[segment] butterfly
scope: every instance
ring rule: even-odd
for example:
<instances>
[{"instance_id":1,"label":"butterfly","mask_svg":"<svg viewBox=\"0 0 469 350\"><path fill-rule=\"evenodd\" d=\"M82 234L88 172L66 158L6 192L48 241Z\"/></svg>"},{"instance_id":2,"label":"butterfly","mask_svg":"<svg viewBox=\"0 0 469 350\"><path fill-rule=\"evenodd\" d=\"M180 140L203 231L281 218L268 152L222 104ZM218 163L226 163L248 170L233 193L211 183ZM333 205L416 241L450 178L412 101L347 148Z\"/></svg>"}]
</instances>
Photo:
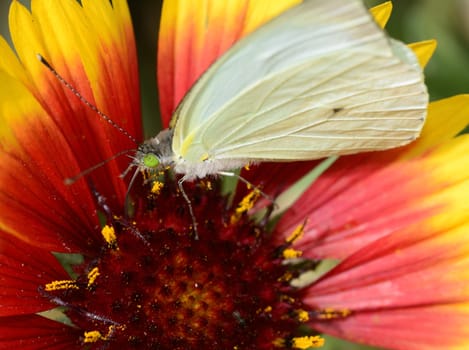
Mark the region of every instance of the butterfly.
<instances>
[{"instance_id":1,"label":"butterfly","mask_svg":"<svg viewBox=\"0 0 469 350\"><path fill-rule=\"evenodd\" d=\"M413 51L401 43L389 38L377 24L360 0L305 0L300 4L278 16L238 42L211 66L207 70L186 94L174 113L169 128L140 145L130 166L140 171L153 172L170 168L184 181L219 174L253 163L269 161L282 162L318 159L324 157L387 149L407 144L419 135L425 120L428 98L422 70Z\"/></svg>"}]
</instances>

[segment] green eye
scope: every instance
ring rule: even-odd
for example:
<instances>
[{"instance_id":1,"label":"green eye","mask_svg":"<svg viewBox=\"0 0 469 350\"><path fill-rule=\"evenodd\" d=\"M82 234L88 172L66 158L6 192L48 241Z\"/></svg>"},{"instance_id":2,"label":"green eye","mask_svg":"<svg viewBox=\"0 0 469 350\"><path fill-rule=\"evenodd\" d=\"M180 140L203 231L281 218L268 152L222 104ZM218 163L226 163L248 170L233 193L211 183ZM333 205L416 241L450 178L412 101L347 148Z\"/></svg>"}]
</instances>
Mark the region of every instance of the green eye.
<instances>
[{"instance_id":1,"label":"green eye","mask_svg":"<svg viewBox=\"0 0 469 350\"><path fill-rule=\"evenodd\" d=\"M156 155L152 153L147 153L143 158L143 163L145 167L151 168L155 168L160 164L160 160L159 159Z\"/></svg>"}]
</instances>

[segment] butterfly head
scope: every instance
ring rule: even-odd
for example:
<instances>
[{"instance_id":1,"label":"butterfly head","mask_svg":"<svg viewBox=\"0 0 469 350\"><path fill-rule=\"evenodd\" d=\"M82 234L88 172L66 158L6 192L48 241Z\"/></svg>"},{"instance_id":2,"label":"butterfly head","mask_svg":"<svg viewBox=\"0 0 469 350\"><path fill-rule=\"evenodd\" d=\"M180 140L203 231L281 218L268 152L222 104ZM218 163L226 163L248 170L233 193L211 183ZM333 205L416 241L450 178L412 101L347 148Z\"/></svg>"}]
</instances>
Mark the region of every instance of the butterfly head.
<instances>
[{"instance_id":1,"label":"butterfly head","mask_svg":"<svg viewBox=\"0 0 469 350\"><path fill-rule=\"evenodd\" d=\"M132 165L137 167L139 170L151 173L157 173L168 168L173 168L174 158L172 148L172 130L167 129L162 131L155 137L148 139L138 147L136 154L132 163Z\"/></svg>"}]
</instances>

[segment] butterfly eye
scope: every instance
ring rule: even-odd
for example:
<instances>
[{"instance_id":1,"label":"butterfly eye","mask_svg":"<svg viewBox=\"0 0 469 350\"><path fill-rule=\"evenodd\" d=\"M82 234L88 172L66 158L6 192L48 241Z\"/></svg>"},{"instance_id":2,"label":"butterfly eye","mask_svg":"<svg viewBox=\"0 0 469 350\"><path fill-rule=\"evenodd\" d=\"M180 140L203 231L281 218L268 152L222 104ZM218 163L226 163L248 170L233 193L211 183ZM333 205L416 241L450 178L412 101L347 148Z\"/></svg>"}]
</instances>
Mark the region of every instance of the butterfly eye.
<instances>
[{"instance_id":1,"label":"butterfly eye","mask_svg":"<svg viewBox=\"0 0 469 350\"><path fill-rule=\"evenodd\" d=\"M159 159L155 154L151 153L147 153L143 158L143 165L148 168L156 168L160 164L160 160Z\"/></svg>"}]
</instances>

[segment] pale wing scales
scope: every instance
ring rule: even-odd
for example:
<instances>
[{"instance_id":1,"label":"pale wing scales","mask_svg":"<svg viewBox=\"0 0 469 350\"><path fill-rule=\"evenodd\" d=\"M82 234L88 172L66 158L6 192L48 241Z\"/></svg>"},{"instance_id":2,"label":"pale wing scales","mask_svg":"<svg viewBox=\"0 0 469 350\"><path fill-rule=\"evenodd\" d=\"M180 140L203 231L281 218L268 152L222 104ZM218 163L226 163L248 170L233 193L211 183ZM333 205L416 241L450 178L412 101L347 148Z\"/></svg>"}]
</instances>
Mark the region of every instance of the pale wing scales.
<instances>
[{"instance_id":1,"label":"pale wing scales","mask_svg":"<svg viewBox=\"0 0 469 350\"><path fill-rule=\"evenodd\" d=\"M269 160L311 159L336 154L354 153L358 151L389 148L406 143L417 135L421 128L428 98L421 73L414 63L405 63L395 55L389 41L369 16L360 1L346 0L321 1L309 0L264 26L237 45L212 66L188 94L177 111L172 151L187 162L199 162L204 159L236 159Z\"/></svg>"},{"instance_id":2,"label":"pale wing scales","mask_svg":"<svg viewBox=\"0 0 469 350\"><path fill-rule=\"evenodd\" d=\"M361 151L383 149L407 143L417 135L422 125L426 102L426 96L414 91L420 83L419 75L407 66L403 66L396 60L394 65L388 65L382 70L383 63L376 59L356 67L355 62L361 60L357 55L331 61L337 65L350 67L326 82L320 75L324 74L314 68L321 66L318 62L312 62L294 75L287 74L287 81L282 74L264 82L265 90L273 88L262 97L262 109L250 114L246 113L239 113L241 106L249 106L252 93L248 91L237 99L236 103L221 112L231 116L231 119L213 118L200 133L201 144L210 159L233 159L240 158L258 160L266 159L277 160L308 159L318 158L335 154L355 153ZM357 80L357 76L366 74L379 76L378 83L368 79ZM288 92L288 97L282 98L276 93L284 89ZM313 82L314 88L310 90L310 85L301 82L305 79ZM407 75L406 85L400 85L402 75ZM273 80L279 80L283 88L276 90L277 83ZM314 80L322 81L320 86L315 86ZM210 130L218 130L215 139ZM264 90L262 86L256 86L257 91Z\"/></svg>"}]
</instances>

